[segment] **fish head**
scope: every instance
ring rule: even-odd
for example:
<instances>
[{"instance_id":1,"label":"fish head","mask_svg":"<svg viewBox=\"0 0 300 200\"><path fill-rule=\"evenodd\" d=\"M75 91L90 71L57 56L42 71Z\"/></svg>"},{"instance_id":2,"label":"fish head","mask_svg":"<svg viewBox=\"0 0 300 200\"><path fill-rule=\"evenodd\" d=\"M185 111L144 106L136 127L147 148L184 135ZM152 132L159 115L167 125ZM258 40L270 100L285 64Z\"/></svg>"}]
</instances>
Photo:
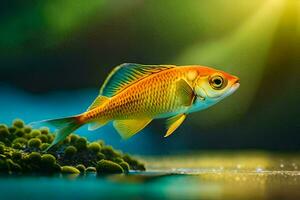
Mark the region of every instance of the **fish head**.
<instances>
[{"instance_id":1,"label":"fish head","mask_svg":"<svg viewBox=\"0 0 300 200\"><path fill-rule=\"evenodd\" d=\"M198 98L203 101L203 102L209 106L214 104L218 102L228 96L232 94L240 87L239 78L235 76L225 72L206 67L199 67L197 68L198 74L197 72L198 75L194 83L194 91Z\"/></svg>"}]
</instances>

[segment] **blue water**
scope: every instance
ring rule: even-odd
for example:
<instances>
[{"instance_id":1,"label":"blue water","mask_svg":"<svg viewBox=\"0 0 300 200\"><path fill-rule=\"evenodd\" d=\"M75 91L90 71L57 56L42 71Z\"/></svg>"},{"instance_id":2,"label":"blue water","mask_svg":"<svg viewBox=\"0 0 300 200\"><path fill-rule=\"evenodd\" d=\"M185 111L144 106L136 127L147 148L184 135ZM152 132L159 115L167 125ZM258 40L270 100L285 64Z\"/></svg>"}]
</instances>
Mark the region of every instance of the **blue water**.
<instances>
[{"instance_id":1,"label":"blue water","mask_svg":"<svg viewBox=\"0 0 300 200\"><path fill-rule=\"evenodd\" d=\"M5 123L10 124L13 119L17 118L21 118L27 123L48 119L57 118L74 115L85 111L87 107L91 104L98 94L98 89L90 89L58 92L54 92L41 95L32 95L21 90L4 85L0 85L0 123ZM158 154L160 153L159 149L164 149L163 142L161 143L152 142L153 139L163 140L163 135L153 134L147 129L136 135L129 140L122 140L118 134L114 129L111 123L94 131L88 131L85 125L75 132L86 137L91 141L102 139L108 144L113 146L118 149L122 150L125 152L139 154ZM153 146L160 147L158 148L153 148Z\"/></svg>"}]
</instances>

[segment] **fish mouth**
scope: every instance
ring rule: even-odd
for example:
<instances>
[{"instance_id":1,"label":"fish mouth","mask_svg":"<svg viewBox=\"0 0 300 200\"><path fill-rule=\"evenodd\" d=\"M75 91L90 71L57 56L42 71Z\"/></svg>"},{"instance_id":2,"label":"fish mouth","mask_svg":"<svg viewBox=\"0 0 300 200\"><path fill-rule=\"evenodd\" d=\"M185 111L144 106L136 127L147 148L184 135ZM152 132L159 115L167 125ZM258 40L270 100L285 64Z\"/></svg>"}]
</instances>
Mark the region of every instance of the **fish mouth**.
<instances>
[{"instance_id":1,"label":"fish mouth","mask_svg":"<svg viewBox=\"0 0 300 200\"><path fill-rule=\"evenodd\" d=\"M228 96L235 92L239 87L240 86L239 79L237 80L233 83L231 87L227 93L226 96Z\"/></svg>"}]
</instances>

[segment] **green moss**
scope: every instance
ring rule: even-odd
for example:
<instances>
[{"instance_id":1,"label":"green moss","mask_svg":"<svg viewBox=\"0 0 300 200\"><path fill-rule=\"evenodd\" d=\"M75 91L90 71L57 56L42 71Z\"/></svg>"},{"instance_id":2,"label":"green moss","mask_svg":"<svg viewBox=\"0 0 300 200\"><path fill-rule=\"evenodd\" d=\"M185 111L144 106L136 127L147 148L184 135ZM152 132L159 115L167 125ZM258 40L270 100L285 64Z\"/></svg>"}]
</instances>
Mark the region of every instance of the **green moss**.
<instances>
[{"instance_id":1,"label":"green moss","mask_svg":"<svg viewBox=\"0 0 300 200\"><path fill-rule=\"evenodd\" d=\"M9 129L8 127L9 133L14 134L17 129L14 127L9 127Z\"/></svg>"},{"instance_id":2,"label":"green moss","mask_svg":"<svg viewBox=\"0 0 300 200\"><path fill-rule=\"evenodd\" d=\"M40 139L36 138L33 138L29 140L28 143L28 147L35 148L39 148L41 144L42 143Z\"/></svg>"},{"instance_id":3,"label":"green moss","mask_svg":"<svg viewBox=\"0 0 300 200\"><path fill-rule=\"evenodd\" d=\"M97 171L95 167L90 167L92 166L88 167L87 166L86 171L88 173L96 173Z\"/></svg>"},{"instance_id":4,"label":"green moss","mask_svg":"<svg viewBox=\"0 0 300 200\"><path fill-rule=\"evenodd\" d=\"M8 137L9 133L10 135L9 130L7 126L3 126L3 124L0 128L0 138L3 138Z\"/></svg>"},{"instance_id":5,"label":"green moss","mask_svg":"<svg viewBox=\"0 0 300 200\"><path fill-rule=\"evenodd\" d=\"M19 128L16 128L16 130L14 134L19 137L23 137L25 134L23 130Z\"/></svg>"},{"instance_id":6,"label":"green moss","mask_svg":"<svg viewBox=\"0 0 300 200\"><path fill-rule=\"evenodd\" d=\"M72 166L65 166L61 167L61 173L66 174L79 174L80 172L78 169Z\"/></svg>"},{"instance_id":7,"label":"green moss","mask_svg":"<svg viewBox=\"0 0 300 200\"><path fill-rule=\"evenodd\" d=\"M112 159L116 157L119 157L120 155L120 153L116 151L110 146L106 146L102 148L101 151L107 158Z\"/></svg>"},{"instance_id":8,"label":"green moss","mask_svg":"<svg viewBox=\"0 0 300 200\"><path fill-rule=\"evenodd\" d=\"M82 173L84 173L86 169L86 167L82 164L80 164L75 167Z\"/></svg>"},{"instance_id":9,"label":"green moss","mask_svg":"<svg viewBox=\"0 0 300 200\"><path fill-rule=\"evenodd\" d=\"M22 171L22 167L17 163L14 162L10 159L8 159L7 162L9 170L9 171L14 172L21 172Z\"/></svg>"},{"instance_id":10,"label":"green moss","mask_svg":"<svg viewBox=\"0 0 300 200\"><path fill-rule=\"evenodd\" d=\"M47 149L50 145L51 144L46 143L42 143L40 147L41 150L43 151Z\"/></svg>"},{"instance_id":11,"label":"green moss","mask_svg":"<svg viewBox=\"0 0 300 200\"><path fill-rule=\"evenodd\" d=\"M18 151L14 151L12 154L12 159L15 160L21 160L22 158L22 153Z\"/></svg>"},{"instance_id":12,"label":"green moss","mask_svg":"<svg viewBox=\"0 0 300 200\"><path fill-rule=\"evenodd\" d=\"M26 144L28 140L22 137L17 137L19 138L15 138L12 143L13 144L19 143L22 144Z\"/></svg>"},{"instance_id":13,"label":"green moss","mask_svg":"<svg viewBox=\"0 0 300 200\"><path fill-rule=\"evenodd\" d=\"M88 144L87 139L74 134L72 134L65 139L64 142L60 143L48 153L40 152L47 149L54 138L54 134L50 133L48 128L33 129L19 120L15 120L10 128L4 124L0 124L0 172L9 173L21 172L26 173L38 172L45 173L54 173L63 171L63 173L78 173L78 171L85 172L97 172L101 174L112 173L122 173L127 172L131 169L136 170L144 170L144 165L127 155L115 150L110 146L106 146L102 140L96 141Z\"/></svg>"},{"instance_id":14,"label":"green moss","mask_svg":"<svg viewBox=\"0 0 300 200\"><path fill-rule=\"evenodd\" d=\"M108 160L104 160L104 159L102 160L98 162L97 161L96 168L97 172L101 174L105 174L110 173L108 174L119 173L124 173L124 171L122 167L118 164Z\"/></svg>"},{"instance_id":15,"label":"green moss","mask_svg":"<svg viewBox=\"0 0 300 200\"><path fill-rule=\"evenodd\" d=\"M0 154L3 154L5 149L5 146L2 144L0 144Z\"/></svg>"},{"instance_id":16,"label":"green moss","mask_svg":"<svg viewBox=\"0 0 300 200\"><path fill-rule=\"evenodd\" d=\"M22 149L23 147L24 146L20 143L13 143L12 146L12 148L17 149Z\"/></svg>"},{"instance_id":17,"label":"green moss","mask_svg":"<svg viewBox=\"0 0 300 200\"><path fill-rule=\"evenodd\" d=\"M73 146L68 146L66 149L65 147L64 154L66 157L70 157L74 156L77 152L77 148Z\"/></svg>"},{"instance_id":18,"label":"green moss","mask_svg":"<svg viewBox=\"0 0 300 200\"><path fill-rule=\"evenodd\" d=\"M96 142L93 142L89 144L88 147L89 150L95 153L99 152L101 149L101 148L100 144Z\"/></svg>"},{"instance_id":19,"label":"green moss","mask_svg":"<svg viewBox=\"0 0 300 200\"><path fill-rule=\"evenodd\" d=\"M97 160L99 161L103 159L105 159L105 155L103 153L99 152L95 155L97 156Z\"/></svg>"},{"instance_id":20,"label":"green moss","mask_svg":"<svg viewBox=\"0 0 300 200\"><path fill-rule=\"evenodd\" d=\"M33 130L32 130L30 134L32 138L34 138L40 135L41 135L41 134L40 130L35 129Z\"/></svg>"},{"instance_id":21,"label":"green moss","mask_svg":"<svg viewBox=\"0 0 300 200\"><path fill-rule=\"evenodd\" d=\"M79 138L79 136L75 134L70 134L70 137L71 143L75 144L75 143Z\"/></svg>"},{"instance_id":22,"label":"green moss","mask_svg":"<svg viewBox=\"0 0 300 200\"><path fill-rule=\"evenodd\" d=\"M19 119L15 119L13 122L13 126L17 128L21 128L20 129L24 127L25 125L23 120Z\"/></svg>"},{"instance_id":23,"label":"green moss","mask_svg":"<svg viewBox=\"0 0 300 200\"><path fill-rule=\"evenodd\" d=\"M44 127L40 128L40 130L41 134L46 135L50 133L49 128L45 127Z\"/></svg>"},{"instance_id":24,"label":"green moss","mask_svg":"<svg viewBox=\"0 0 300 200\"><path fill-rule=\"evenodd\" d=\"M127 162L123 161L124 162L120 162L119 164L123 169L125 172L129 172L130 168L129 164Z\"/></svg>"},{"instance_id":25,"label":"green moss","mask_svg":"<svg viewBox=\"0 0 300 200\"><path fill-rule=\"evenodd\" d=\"M40 163L41 159L41 157L40 153L36 152L33 152L29 154L29 158L28 158L30 162L35 163L33 164L37 164Z\"/></svg>"},{"instance_id":26,"label":"green moss","mask_svg":"<svg viewBox=\"0 0 300 200\"><path fill-rule=\"evenodd\" d=\"M52 166L56 163L56 159L53 155L49 154L45 154L41 156L41 163L46 166Z\"/></svg>"},{"instance_id":27,"label":"green moss","mask_svg":"<svg viewBox=\"0 0 300 200\"><path fill-rule=\"evenodd\" d=\"M48 138L47 135L42 134L36 137L40 139L42 143L44 143L48 142Z\"/></svg>"},{"instance_id":28,"label":"green moss","mask_svg":"<svg viewBox=\"0 0 300 200\"><path fill-rule=\"evenodd\" d=\"M75 142L75 146L79 151L82 150L86 149L87 145L87 141L86 138L80 138Z\"/></svg>"},{"instance_id":29,"label":"green moss","mask_svg":"<svg viewBox=\"0 0 300 200\"><path fill-rule=\"evenodd\" d=\"M30 126L25 126L23 129L24 133L27 134L31 133L32 129Z\"/></svg>"}]
</instances>

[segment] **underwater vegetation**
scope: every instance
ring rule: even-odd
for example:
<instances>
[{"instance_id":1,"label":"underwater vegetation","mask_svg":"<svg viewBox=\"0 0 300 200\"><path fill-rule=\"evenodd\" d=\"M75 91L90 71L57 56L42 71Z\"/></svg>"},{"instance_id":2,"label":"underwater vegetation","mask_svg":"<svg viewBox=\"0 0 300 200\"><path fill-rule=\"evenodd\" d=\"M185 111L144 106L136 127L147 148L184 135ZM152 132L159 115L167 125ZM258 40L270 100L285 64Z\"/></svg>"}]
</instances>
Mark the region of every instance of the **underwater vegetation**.
<instances>
[{"instance_id":1,"label":"underwater vegetation","mask_svg":"<svg viewBox=\"0 0 300 200\"><path fill-rule=\"evenodd\" d=\"M39 129L33 129L27 125L20 119L15 119L10 127L5 124L0 124L0 173L9 174L21 174L32 173L49 174L54 173L75 174L94 173L101 174L122 173L126 173L130 170L135 170L144 171L145 167L142 163L128 155L114 149L110 146L106 145L102 140L90 142L85 138L75 134L71 134L64 140L47 152L44 150L47 149L54 138L54 134L50 132L48 128L44 127Z\"/></svg>"}]
</instances>

